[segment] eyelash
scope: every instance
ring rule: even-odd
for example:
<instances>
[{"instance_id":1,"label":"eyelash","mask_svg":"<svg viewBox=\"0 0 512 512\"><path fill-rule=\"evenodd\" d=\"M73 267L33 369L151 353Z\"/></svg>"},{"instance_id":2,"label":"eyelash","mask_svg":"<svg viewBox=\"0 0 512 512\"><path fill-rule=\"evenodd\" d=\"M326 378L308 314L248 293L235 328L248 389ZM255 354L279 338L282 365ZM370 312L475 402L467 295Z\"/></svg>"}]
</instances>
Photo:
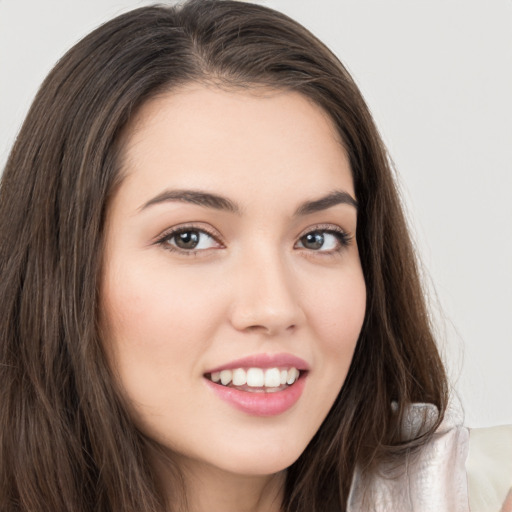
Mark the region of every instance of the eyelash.
<instances>
[{"instance_id":1,"label":"eyelash","mask_svg":"<svg viewBox=\"0 0 512 512\"><path fill-rule=\"evenodd\" d=\"M337 239L339 246L332 250L323 251L319 250L309 250L304 247L299 247L299 249L303 249L307 251L308 254L324 256L334 256L342 252L351 244L353 237L350 233L337 226L330 224L325 225L319 225L309 228L298 237L298 241L302 240L306 236L314 233L329 234L333 236Z\"/></svg>"},{"instance_id":2,"label":"eyelash","mask_svg":"<svg viewBox=\"0 0 512 512\"><path fill-rule=\"evenodd\" d=\"M174 238L180 234L190 232L194 232L206 234L222 247L224 246L220 236L212 231L204 227L200 227L193 225L183 225L185 226L180 226L167 231L155 241L155 244L160 245L166 250L187 256L194 256L201 252L205 251L205 249L193 249L187 250L171 245L169 242Z\"/></svg>"},{"instance_id":3,"label":"eyelash","mask_svg":"<svg viewBox=\"0 0 512 512\"><path fill-rule=\"evenodd\" d=\"M212 239L223 248L225 247L219 235L204 227L200 227L193 225L187 225L174 228L166 232L153 243L160 245L166 250L188 256L195 256L199 253L208 249L182 249L169 243L172 239L182 233L193 232L205 234ZM319 225L309 228L299 236L296 244L300 242L306 236L314 233L329 234L335 237L339 243L339 247L332 250L325 251L309 249L306 247L298 247L298 249L302 249L311 254L318 254L324 256L330 256L338 254L348 247L352 241L353 237L351 234L336 226L330 225Z\"/></svg>"}]
</instances>

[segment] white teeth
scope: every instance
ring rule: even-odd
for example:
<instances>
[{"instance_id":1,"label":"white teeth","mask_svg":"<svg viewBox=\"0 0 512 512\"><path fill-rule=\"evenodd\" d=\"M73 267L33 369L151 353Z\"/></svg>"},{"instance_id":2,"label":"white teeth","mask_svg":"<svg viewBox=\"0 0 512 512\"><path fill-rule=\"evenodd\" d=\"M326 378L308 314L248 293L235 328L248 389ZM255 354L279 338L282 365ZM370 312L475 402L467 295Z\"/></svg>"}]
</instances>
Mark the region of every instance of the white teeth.
<instances>
[{"instance_id":1,"label":"white teeth","mask_svg":"<svg viewBox=\"0 0 512 512\"><path fill-rule=\"evenodd\" d=\"M280 372L278 368L274 368L270 369L267 369L265 373L265 377L264 381L265 387L278 387L281 385Z\"/></svg>"},{"instance_id":2,"label":"white teeth","mask_svg":"<svg viewBox=\"0 0 512 512\"><path fill-rule=\"evenodd\" d=\"M287 383L289 385L290 385L294 383L298 377L299 375L299 371L295 368L291 368L288 370Z\"/></svg>"},{"instance_id":3,"label":"white teeth","mask_svg":"<svg viewBox=\"0 0 512 512\"><path fill-rule=\"evenodd\" d=\"M242 369L235 369L233 372L233 380L232 378L233 385L237 386L241 386L246 384L247 382L247 377L246 372Z\"/></svg>"},{"instance_id":4,"label":"white teeth","mask_svg":"<svg viewBox=\"0 0 512 512\"><path fill-rule=\"evenodd\" d=\"M216 383L220 383L225 386L227 386L232 383L233 386L246 386L256 388L260 388L264 387L269 388L269 390L292 384L297 380L300 374L299 370L293 367L286 369L280 369L276 367L267 369L257 368L250 368L246 370L242 368L238 368L233 370L223 370L219 372L212 372L209 379Z\"/></svg>"},{"instance_id":5,"label":"white teeth","mask_svg":"<svg viewBox=\"0 0 512 512\"><path fill-rule=\"evenodd\" d=\"M220 373L220 380L223 385L227 385L231 382L232 378L232 371L230 370L222 370Z\"/></svg>"},{"instance_id":6,"label":"white teeth","mask_svg":"<svg viewBox=\"0 0 512 512\"><path fill-rule=\"evenodd\" d=\"M247 372L247 385L251 387L264 387L264 371L260 368L250 368Z\"/></svg>"}]
</instances>

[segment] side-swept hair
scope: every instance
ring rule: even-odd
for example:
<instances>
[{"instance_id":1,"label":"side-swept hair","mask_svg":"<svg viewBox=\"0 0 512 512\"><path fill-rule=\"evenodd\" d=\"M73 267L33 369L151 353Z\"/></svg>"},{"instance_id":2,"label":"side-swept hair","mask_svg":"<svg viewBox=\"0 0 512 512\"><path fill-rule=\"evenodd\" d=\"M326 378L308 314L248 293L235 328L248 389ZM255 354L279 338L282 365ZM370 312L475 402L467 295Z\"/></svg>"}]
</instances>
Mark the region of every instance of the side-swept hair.
<instances>
[{"instance_id":1,"label":"side-swept hair","mask_svg":"<svg viewBox=\"0 0 512 512\"><path fill-rule=\"evenodd\" d=\"M262 86L299 92L321 106L336 125L350 160L359 207L357 239L367 290L366 317L347 379L330 413L301 457L288 469L283 512L344 511L355 466L370 471L375 462L424 444L443 416L447 398L446 376L434 341L413 250L386 151L363 98L345 68L323 44L296 22L266 7L227 0L193 0L177 7L147 6L124 14L98 28L72 48L57 64L42 85L14 145L0 185L0 507L3 512L153 512L177 509L173 502L166 505L147 455L148 440L134 427L113 382L100 339L97 314L106 209L120 179L121 132L146 100L192 81L239 87ZM400 426L408 404L420 401L437 405L440 420L415 440L403 440Z\"/></svg>"}]
</instances>

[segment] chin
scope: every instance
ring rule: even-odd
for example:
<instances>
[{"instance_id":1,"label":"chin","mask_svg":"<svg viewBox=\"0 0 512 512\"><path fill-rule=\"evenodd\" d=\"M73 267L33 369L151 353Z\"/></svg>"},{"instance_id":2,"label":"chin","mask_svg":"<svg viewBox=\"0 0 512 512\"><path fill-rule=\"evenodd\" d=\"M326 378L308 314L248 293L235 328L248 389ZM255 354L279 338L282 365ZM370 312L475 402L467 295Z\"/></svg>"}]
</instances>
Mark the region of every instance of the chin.
<instances>
[{"instance_id":1,"label":"chin","mask_svg":"<svg viewBox=\"0 0 512 512\"><path fill-rule=\"evenodd\" d=\"M248 476L258 476L275 474L284 471L294 463L300 456L304 450L307 443L291 443L282 440L269 443L247 443L246 445L238 447L232 446L225 451L226 456L221 459L217 456L214 463L220 468L231 473Z\"/></svg>"}]
</instances>

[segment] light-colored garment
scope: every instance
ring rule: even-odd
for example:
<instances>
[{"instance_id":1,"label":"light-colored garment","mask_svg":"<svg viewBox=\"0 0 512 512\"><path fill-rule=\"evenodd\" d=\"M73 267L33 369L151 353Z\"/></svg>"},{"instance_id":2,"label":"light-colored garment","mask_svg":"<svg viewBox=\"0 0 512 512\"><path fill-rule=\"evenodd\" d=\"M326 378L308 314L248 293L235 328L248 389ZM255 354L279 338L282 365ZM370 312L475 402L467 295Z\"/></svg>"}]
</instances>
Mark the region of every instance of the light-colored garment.
<instances>
[{"instance_id":1,"label":"light-colored garment","mask_svg":"<svg viewBox=\"0 0 512 512\"><path fill-rule=\"evenodd\" d=\"M503 512L512 512L512 426L500 426L491 428L471 429L469 435L469 452L466 464L468 479L468 483L470 510L476 512L483 512L499 510Z\"/></svg>"},{"instance_id":2,"label":"light-colored garment","mask_svg":"<svg viewBox=\"0 0 512 512\"><path fill-rule=\"evenodd\" d=\"M383 464L378 471L369 476L363 476L356 471L349 499L348 512L512 512L512 425L482 429L469 429L458 425L453 416L448 413L444 421L431 441L420 450L412 454L404 461ZM414 433L424 419L432 418L438 413L434 406L424 404L413 404L404 429Z\"/></svg>"}]
</instances>

